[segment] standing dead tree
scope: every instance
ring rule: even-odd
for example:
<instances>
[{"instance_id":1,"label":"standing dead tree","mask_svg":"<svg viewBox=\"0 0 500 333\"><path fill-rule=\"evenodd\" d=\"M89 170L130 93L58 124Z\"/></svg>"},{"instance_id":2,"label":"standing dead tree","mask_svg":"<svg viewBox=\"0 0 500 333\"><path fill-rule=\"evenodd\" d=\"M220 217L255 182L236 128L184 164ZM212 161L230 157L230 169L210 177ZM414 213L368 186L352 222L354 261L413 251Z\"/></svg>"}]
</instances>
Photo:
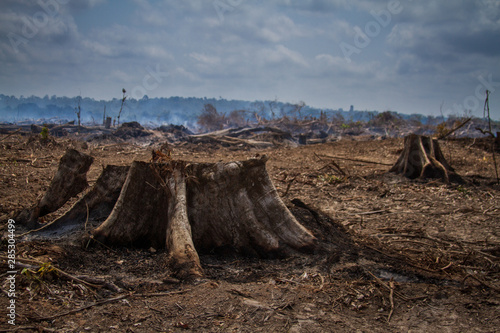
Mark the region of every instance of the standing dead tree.
<instances>
[{"instance_id":1,"label":"standing dead tree","mask_svg":"<svg viewBox=\"0 0 500 333\"><path fill-rule=\"evenodd\" d=\"M497 183L500 183L500 179L499 177L497 163L495 153L495 143L494 136L492 132L491 121L489 103L489 97L490 91L486 89L486 97L484 107L484 116L486 116L487 114L488 120L488 132L492 135L493 139L491 147L492 153L492 157L494 164L495 171L496 175Z\"/></svg>"},{"instance_id":2,"label":"standing dead tree","mask_svg":"<svg viewBox=\"0 0 500 333\"><path fill-rule=\"evenodd\" d=\"M75 107L75 113L77 116L78 124L78 128L82 127L81 126L81 96L80 94L77 98L77 107Z\"/></svg>"},{"instance_id":3,"label":"standing dead tree","mask_svg":"<svg viewBox=\"0 0 500 333\"><path fill-rule=\"evenodd\" d=\"M120 120L121 114L123 110L124 104L127 97L126 95L126 91L123 87L122 92L123 96L122 96L120 109L117 118L117 124L119 127L120 123Z\"/></svg>"}]
</instances>

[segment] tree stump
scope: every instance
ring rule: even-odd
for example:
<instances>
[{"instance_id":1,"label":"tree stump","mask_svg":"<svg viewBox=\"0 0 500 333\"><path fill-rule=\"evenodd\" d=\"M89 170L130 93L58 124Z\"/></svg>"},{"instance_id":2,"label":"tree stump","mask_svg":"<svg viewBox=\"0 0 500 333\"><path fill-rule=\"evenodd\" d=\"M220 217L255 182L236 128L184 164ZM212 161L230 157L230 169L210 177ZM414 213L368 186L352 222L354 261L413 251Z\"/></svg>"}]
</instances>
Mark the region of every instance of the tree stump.
<instances>
[{"instance_id":1,"label":"tree stump","mask_svg":"<svg viewBox=\"0 0 500 333\"><path fill-rule=\"evenodd\" d=\"M404 147L402 152L396 163L389 171L404 175L406 177L412 179L439 178L448 183L451 176L457 179L460 177L455 174L454 170L448 163L444 157L440 148L437 140L427 136L422 136L414 134L410 134L404 138Z\"/></svg>"},{"instance_id":2,"label":"tree stump","mask_svg":"<svg viewBox=\"0 0 500 333\"><path fill-rule=\"evenodd\" d=\"M40 201L34 207L22 211L16 219L19 223L31 228L36 227L38 218L53 212L61 207L71 198L77 195L88 187L86 175L94 159L90 156L73 149L68 149L65 154L61 157L56 175L54 177L48 189Z\"/></svg>"},{"instance_id":3,"label":"tree stump","mask_svg":"<svg viewBox=\"0 0 500 333\"><path fill-rule=\"evenodd\" d=\"M94 231L93 236L97 241L114 245L165 248L168 254L168 261L179 277L201 276L203 272L197 251L208 251L220 248L230 248L241 253L265 256L286 254L292 249L304 251L313 249L317 240L307 229L300 225L281 200L265 168L266 157L239 162L221 163L191 163L183 161L171 161L164 163L133 162L131 166L119 197L109 217Z\"/></svg>"},{"instance_id":4,"label":"tree stump","mask_svg":"<svg viewBox=\"0 0 500 333\"><path fill-rule=\"evenodd\" d=\"M102 220L107 218L110 214L119 196L129 170L130 166L121 166L108 165L104 169L91 190L87 193L79 200L63 215L49 224L43 227L43 231L39 232L39 235L52 237L65 234L71 229L77 228L90 220Z\"/></svg>"}]
</instances>

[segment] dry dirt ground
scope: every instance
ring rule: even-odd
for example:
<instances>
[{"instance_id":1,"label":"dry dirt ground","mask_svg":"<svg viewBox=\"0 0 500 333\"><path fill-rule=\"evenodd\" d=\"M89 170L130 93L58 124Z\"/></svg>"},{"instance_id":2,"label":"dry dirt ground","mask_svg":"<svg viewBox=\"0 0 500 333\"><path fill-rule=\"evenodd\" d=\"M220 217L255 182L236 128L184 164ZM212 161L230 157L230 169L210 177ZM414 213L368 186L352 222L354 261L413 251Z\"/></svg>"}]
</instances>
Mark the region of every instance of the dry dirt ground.
<instances>
[{"instance_id":1,"label":"dry dirt ground","mask_svg":"<svg viewBox=\"0 0 500 333\"><path fill-rule=\"evenodd\" d=\"M17 262L23 263L16 276L16 326L7 324L8 288L6 259L1 264L0 331L37 332L427 332L495 332L500 330L500 186L496 184L491 155L479 140L465 139L441 142L441 147L449 162L464 179L462 184L445 184L438 180L412 181L386 172L402 151L403 139L371 140L352 138L319 145L254 150L185 144L173 146L173 158L195 161L219 161L242 160L264 153L270 157L267 168L285 203L300 222L319 238L319 247L314 253L298 254L288 258L250 258L220 253L207 253L200 255L206 277L193 281L177 281L164 263L164 251L160 249L109 248L101 245L91 247L74 240L16 240ZM4 136L0 140L0 216L2 223L1 255L5 258L7 251L7 221L17 211L34 203L46 190L66 149L75 148L96 158L87 176L91 186L106 164L128 165L134 160L150 160L152 147L133 144L95 143L85 144L71 139L61 139L45 144L22 135ZM44 219L49 222L69 208L75 199ZM16 235L24 231L17 225Z\"/></svg>"}]
</instances>

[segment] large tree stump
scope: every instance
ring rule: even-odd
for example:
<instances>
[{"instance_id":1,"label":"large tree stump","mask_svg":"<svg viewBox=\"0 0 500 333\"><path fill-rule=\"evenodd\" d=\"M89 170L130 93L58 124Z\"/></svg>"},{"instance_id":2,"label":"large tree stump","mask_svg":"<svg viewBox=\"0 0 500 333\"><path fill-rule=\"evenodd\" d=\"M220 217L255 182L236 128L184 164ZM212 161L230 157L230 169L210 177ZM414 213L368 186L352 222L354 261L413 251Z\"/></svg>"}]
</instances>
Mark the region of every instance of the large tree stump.
<instances>
[{"instance_id":1,"label":"large tree stump","mask_svg":"<svg viewBox=\"0 0 500 333\"><path fill-rule=\"evenodd\" d=\"M197 251L207 251L220 248L231 248L241 253L265 256L288 253L291 249L302 250L313 249L317 240L307 229L300 225L282 202L265 168L267 157L240 162L191 164L183 161L173 161L162 163L133 162L115 206L109 217L94 232L94 238L101 242L117 245L166 248L169 262L179 277L199 276L203 273Z\"/></svg>"},{"instance_id":2,"label":"large tree stump","mask_svg":"<svg viewBox=\"0 0 500 333\"><path fill-rule=\"evenodd\" d=\"M453 169L448 163L444 157L440 148L437 140L427 136L422 136L414 134L410 134L404 138L404 147L402 152L396 163L389 171L401 174L411 179L440 178L445 182L449 182L451 176L458 178Z\"/></svg>"}]
</instances>

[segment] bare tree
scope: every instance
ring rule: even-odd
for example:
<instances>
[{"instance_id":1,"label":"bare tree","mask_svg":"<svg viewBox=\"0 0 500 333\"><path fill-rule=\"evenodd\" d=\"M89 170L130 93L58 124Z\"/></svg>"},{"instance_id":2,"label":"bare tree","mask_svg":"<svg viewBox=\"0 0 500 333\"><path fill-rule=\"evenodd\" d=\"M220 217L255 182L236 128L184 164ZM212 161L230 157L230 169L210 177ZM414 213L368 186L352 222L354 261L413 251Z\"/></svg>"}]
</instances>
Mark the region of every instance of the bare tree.
<instances>
[{"instance_id":1,"label":"bare tree","mask_svg":"<svg viewBox=\"0 0 500 333\"><path fill-rule=\"evenodd\" d=\"M123 87L122 89L123 97L122 97L120 110L119 111L117 119L117 124L119 127L120 123L120 119L124 104L127 97L126 95L126 91Z\"/></svg>"},{"instance_id":2,"label":"bare tree","mask_svg":"<svg viewBox=\"0 0 500 333\"><path fill-rule=\"evenodd\" d=\"M78 122L78 126L80 129L81 123L81 93L77 98L77 107L75 107L75 113L77 116Z\"/></svg>"},{"instance_id":3,"label":"bare tree","mask_svg":"<svg viewBox=\"0 0 500 333\"><path fill-rule=\"evenodd\" d=\"M223 124L225 119L225 114L220 114L215 107L211 104L205 104L201 114L198 117L198 124L202 127L209 131L213 131L218 130L223 128Z\"/></svg>"},{"instance_id":4,"label":"bare tree","mask_svg":"<svg viewBox=\"0 0 500 333\"><path fill-rule=\"evenodd\" d=\"M226 119L227 125L230 127L240 127L245 125L246 123L245 115L246 111L244 110L234 110L229 113L229 114Z\"/></svg>"},{"instance_id":5,"label":"bare tree","mask_svg":"<svg viewBox=\"0 0 500 333\"><path fill-rule=\"evenodd\" d=\"M277 109L278 103L278 99L276 96L274 100L269 102L269 106L271 113L273 121L274 119L276 114L275 113L275 109Z\"/></svg>"},{"instance_id":6,"label":"bare tree","mask_svg":"<svg viewBox=\"0 0 500 333\"><path fill-rule=\"evenodd\" d=\"M302 116L301 112L304 107L305 107L306 103L303 101L298 102L298 103L291 105L292 109L291 111L294 116L296 119L297 120L302 120Z\"/></svg>"}]
</instances>

